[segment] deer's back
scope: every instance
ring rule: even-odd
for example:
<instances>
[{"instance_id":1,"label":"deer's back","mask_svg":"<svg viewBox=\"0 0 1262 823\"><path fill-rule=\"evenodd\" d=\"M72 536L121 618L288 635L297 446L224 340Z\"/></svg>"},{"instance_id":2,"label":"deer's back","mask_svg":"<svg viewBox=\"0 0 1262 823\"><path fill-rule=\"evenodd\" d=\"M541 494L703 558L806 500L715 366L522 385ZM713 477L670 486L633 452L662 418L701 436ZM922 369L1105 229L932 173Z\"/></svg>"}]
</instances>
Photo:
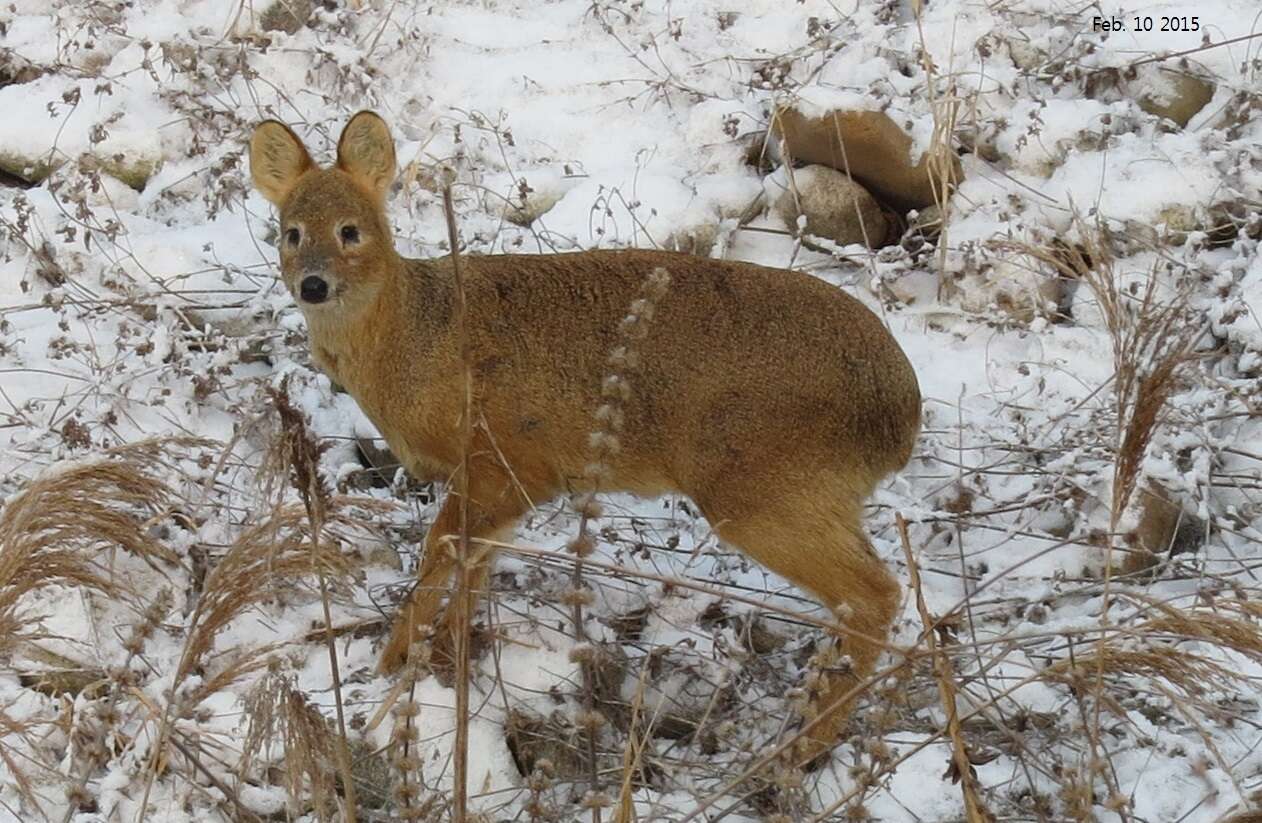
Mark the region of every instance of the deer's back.
<instances>
[{"instance_id":1,"label":"deer's back","mask_svg":"<svg viewBox=\"0 0 1262 823\"><path fill-rule=\"evenodd\" d=\"M669 270L672 282L656 308L647 336L636 344L640 365L628 374L631 387L616 486L634 491L688 490L717 472L746 471L772 460L851 472L863 494L883 475L906 464L918 429L921 404L916 378L902 351L874 314L840 290L802 273L665 252L620 250L551 255L500 255L463 258L477 400L488 427L509 460L531 470L577 476L588 458L587 443L612 348L624 343L617 328L648 274L658 265ZM452 306L449 289L433 289L420 310L450 323ZM414 264L411 276L450 282L450 259Z\"/></svg>"}]
</instances>

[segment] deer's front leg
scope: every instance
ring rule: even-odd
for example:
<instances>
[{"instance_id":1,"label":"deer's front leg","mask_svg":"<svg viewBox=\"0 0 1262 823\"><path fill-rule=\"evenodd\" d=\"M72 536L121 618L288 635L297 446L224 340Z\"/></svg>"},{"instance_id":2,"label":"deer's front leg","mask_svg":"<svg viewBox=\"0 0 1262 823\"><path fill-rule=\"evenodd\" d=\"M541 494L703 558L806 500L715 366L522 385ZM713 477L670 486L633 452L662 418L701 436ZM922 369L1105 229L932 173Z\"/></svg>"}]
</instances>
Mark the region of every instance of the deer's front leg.
<instances>
[{"instance_id":1,"label":"deer's front leg","mask_svg":"<svg viewBox=\"0 0 1262 823\"><path fill-rule=\"evenodd\" d=\"M383 673L393 673L404 664L411 645L425 635L424 626L432 627L435 656L450 656L461 620L471 619L472 601L485 585L493 553L489 547L476 541L497 538L512 527L528 508L528 497L498 460L471 458L465 517L469 542L466 558L460 558L461 500L457 482L451 485L439 513L427 534L417 585L397 616L378 668ZM466 611L459 608L460 604L452 602L440 618L441 599L449 588L453 591L462 561L466 564L469 586L473 595ZM487 452L475 449L475 455Z\"/></svg>"}]
</instances>

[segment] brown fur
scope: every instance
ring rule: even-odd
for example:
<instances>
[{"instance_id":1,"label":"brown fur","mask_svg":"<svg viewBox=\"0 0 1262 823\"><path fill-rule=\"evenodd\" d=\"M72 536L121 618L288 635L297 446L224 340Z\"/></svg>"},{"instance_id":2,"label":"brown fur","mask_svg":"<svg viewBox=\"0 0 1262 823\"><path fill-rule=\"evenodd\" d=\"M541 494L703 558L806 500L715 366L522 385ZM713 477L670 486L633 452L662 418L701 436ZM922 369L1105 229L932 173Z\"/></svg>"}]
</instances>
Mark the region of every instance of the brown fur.
<instances>
[{"instance_id":1,"label":"brown fur","mask_svg":"<svg viewBox=\"0 0 1262 823\"><path fill-rule=\"evenodd\" d=\"M658 251L623 250L551 255L503 255L463 257L477 422L468 478L472 537L506 533L531 506L580 486L609 350L618 344L617 327L645 277L660 266L673 278L640 351L618 456L611 459L611 480L601 488L647 495L679 491L694 501L723 538L844 614L847 628L867 638L846 640L852 671L827 677L821 704L826 706L872 670L898 603L898 586L869 545L860 521L863 501L883 477L907 463L918 431L921 401L915 374L897 343L869 310L838 289L798 272ZM458 465L462 398L451 259L405 260L394 249L383 202L395 168L392 140L381 118L363 111L346 125L334 168L318 169L296 136L275 120L260 124L250 145L255 186L281 209L281 273L296 297L303 277L316 273L327 279L332 297L322 304L301 303L316 361L354 396L410 472L445 479ZM458 506L450 494L428 535L418 587L396 625L381 661L386 672L401 664L417 626L437 620L440 595L454 568L438 541L456 530ZM822 746L831 744L848 712L842 704L812 736ZM361 242L347 246L338 237L347 222L357 225ZM286 236L292 226L304 232L296 248Z\"/></svg>"}]
</instances>

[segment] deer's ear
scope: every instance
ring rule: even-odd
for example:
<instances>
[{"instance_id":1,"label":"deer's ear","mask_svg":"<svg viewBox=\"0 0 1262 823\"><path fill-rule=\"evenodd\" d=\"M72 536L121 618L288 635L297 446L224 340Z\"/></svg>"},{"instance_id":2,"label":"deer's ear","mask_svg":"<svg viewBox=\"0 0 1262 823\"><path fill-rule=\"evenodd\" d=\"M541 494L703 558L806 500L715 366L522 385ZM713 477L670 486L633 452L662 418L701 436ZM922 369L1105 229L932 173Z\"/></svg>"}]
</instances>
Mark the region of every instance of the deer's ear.
<instances>
[{"instance_id":1,"label":"deer's ear","mask_svg":"<svg viewBox=\"0 0 1262 823\"><path fill-rule=\"evenodd\" d=\"M351 118L343 130L338 143L337 166L358 180L382 199L396 175L396 158L393 141L384 120L371 111L362 111Z\"/></svg>"},{"instance_id":2,"label":"deer's ear","mask_svg":"<svg viewBox=\"0 0 1262 823\"><path fill-rule=\"evenodd\" d=\"M315 167L302 141L288 127L276 120L269 120L260 124L255 130L250 142L250 169L254 186L268 200L279 208L303 174Z\"/></svg>"}]
</instances>

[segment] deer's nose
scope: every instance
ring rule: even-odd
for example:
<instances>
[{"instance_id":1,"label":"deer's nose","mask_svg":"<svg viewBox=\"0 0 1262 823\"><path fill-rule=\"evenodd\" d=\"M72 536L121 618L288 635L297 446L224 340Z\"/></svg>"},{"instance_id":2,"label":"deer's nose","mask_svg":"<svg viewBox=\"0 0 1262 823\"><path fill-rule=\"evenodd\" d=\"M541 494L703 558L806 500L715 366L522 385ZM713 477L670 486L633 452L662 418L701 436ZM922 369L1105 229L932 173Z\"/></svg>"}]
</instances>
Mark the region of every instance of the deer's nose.
<instances>
[{"instance_id":1,"label":"deer's nose","mask_svg":"<svg viewBox=\"0 0 1262 823\"><path fill-rule=\"evenodd\" d=\"M313 275L305 277L301 282L300 287L300 296L303 301L309 303L316 304L324 302L328 297L329 290L327 282L323 278Z\"/></svg>"}]
</instances>

